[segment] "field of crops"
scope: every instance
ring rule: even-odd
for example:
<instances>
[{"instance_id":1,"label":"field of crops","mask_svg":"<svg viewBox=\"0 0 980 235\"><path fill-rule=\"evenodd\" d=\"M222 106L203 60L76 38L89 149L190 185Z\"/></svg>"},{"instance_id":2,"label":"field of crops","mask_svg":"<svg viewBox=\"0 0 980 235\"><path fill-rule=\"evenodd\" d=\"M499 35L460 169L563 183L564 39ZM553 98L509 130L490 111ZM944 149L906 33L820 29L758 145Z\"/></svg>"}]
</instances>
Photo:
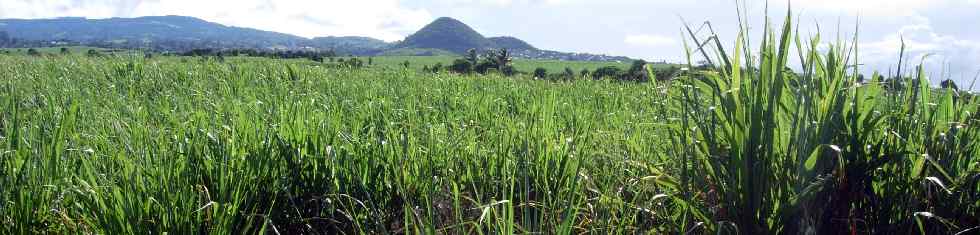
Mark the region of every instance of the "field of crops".
<instances>
[{"instance_id":1,"label":"field of crops","mask_svg":"<svg viewBox=\"0 0 980 235\"><path fill-rule=\"evenodd\" d=\"M872 234L970 234L980 227L980 135L977 100L969 93L931 87L921 68L891 83L876 75L859 84L852 45L837 43L818 51L819 37L806 40L796 37L788 26L767 30L760 51L752 52L746 37L738 37L734 52L705 46L717 69L690 72L672 81L644 83L582 80L561 83L526 78L422 73L414 69L325 67L298 61L257 59L220 61L161 57L106 58L0 55L0 219L0 233L210 234L271 233L447 233L454 234L571 233ZM785 69L790 59L798 59L803 68ZM790 58L790 49L800 53L800 58Z\"/></svg>"},{"instance_id":2,"label":"field of crops","mask_svg":"<svg viewBox=\"0 0 980 235\"><path fill-rule=\"evenodd\" d=\"M513 65L516 70L527 73L531 73L537 68L543 68L552 73L560 73L566 68L572 69L575 73L579 73L583 69L594 71L599 68L609 66L616 67L625 70L629 68L631 61L617 62L570 61L546 60L514 59ZM431 67L437 64L441 64L447 67L451 65L455 59L460 59L463 57L455 56L379 56L377 57L359 57L357 58L365 62L370 58L376 67L388 67L392 68L399 67L404 67L403 63L409 61L409 68L420 70L424 67ZM656 65L662 67L667 65Z\"/></svg>"},{"instance_id":3,"label":"field of crops","mask_svg":"<svg viewBox=\"0 0 980 235\"><path fill-rule=\"evenodd\" d=\"M119 49L109 49L92 47L76 46L70 46L68 47L64 47L67 51L67 53L74 54L79 54L83 55L91 50L106 54L117 53L123 54L131 51L127 50ZM0 48L0 53L7 53L13 55L27 55L27 52L32 48ZM45 47L41 48L34 48L37 52L45 54L54 55L62 54L61 49L63 47Z\"/></svg>"}]
</instances>

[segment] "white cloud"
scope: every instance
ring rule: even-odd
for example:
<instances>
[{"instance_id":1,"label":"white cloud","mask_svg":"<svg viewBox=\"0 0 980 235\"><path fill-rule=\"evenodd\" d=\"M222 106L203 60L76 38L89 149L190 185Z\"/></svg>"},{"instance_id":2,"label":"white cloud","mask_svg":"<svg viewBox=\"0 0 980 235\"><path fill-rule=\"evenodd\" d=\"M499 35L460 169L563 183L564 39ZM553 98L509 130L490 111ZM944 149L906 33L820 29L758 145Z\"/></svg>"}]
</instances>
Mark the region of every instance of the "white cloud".
<instances>
[{"instance_id":1,"label":"white cloud","mask_svg":"<svg viewBox=\"0 0 980 235\"><path fill-rule=\"evenodd\" d=\"M858 14L862 16L899 16L910 15L916 12L932 8L945 7L964 4L979 4L980 0L795 0L790 3L796 8L800 8L806 10L831 11L841 11Z\"/></svg>"},{"instance_id":2,"label":"white cloud","mask_svg":"<svg viewBox=\"0 0 980 235\"><path fill-rule=\"evenodd\" d=\"M948 1L946 0L796 0L791 3L804 9L827 10L840 10L847 11L864 15L880 15L903 14L928 7L940 1Z\"/></svg>"},{"instance_id":3,"label":"white cloud","mask_svg":"<svg viewBox=\"0 0 980 235\"><path fill-rule=\"evenodd\" d=\"M980 41L973 39L962 38L937 32L926 17L916 16L916 22L902 27L896 32L884 36L874 41L860 43L860 56L864 63L876 69L880 69L897 66L899 54L903 41L905 45L905 56L908 68L919 64L925 58L925 67L931 76L934 83L948 78L956 80L960 84L967 83L980 64ZM950 77L938 77L945 67Z\"/></svg>"},{"instance_id":4,"label":"white cloud","mask_svg":"<svg viewBox=\"0 0 980 235\"><path fill-rule=\"evenodd\" d=\"M671 37L656 35L643 34L639 35L630 35L626 36L624 42L628 44L640 46L648 46L652 47L663 46L674 46L678 45L677 40Z\"/></svg>"},{"instance_id":5,"label":"white cloud","mask_svg":"<svg viewBox=\"0 0 980 235\"><path fill-rule=\"evenodd\" d=\"M156 15L180 15L197 17L222 24L270 30L310 37L332 35L352 35L369 36L391 41L400 39L434 19L428 11L419 9L407 9L397 0L320 1L310 0L174 0L50 0L43 1L0 0L0 18L45 18L69 16L82 16L90 18L125 17Z\"/></svg>"},{"instance_id":6,"label":"white cloud","mask_svg":"<svg viewBox=\"0 0 980 235\"><path fill-rule=\"evenodd\" d=\"M511 6L515 4L533 4L542 3L552 5L556 5L573 1L574 0L438 0L434 1L444 4L459 5L466 5L470 6L477 5L485 5L501 7L507 7Z\"/></svg>"},{"instance_id":7,"label":"white cloud","mask_svg":"<svg viewBox=\"0 0 980 235\"><path fill-rule=\"evenodd\" d=\"M102 18L115 16L125 11L130 8L139 1L127 0L110 0L100 1L78 0L47 0L43 1L31 0L0 0L0 18L35 18L48 17L71 16L84 16L96 18Z\"/></svg>"}]
</instances>

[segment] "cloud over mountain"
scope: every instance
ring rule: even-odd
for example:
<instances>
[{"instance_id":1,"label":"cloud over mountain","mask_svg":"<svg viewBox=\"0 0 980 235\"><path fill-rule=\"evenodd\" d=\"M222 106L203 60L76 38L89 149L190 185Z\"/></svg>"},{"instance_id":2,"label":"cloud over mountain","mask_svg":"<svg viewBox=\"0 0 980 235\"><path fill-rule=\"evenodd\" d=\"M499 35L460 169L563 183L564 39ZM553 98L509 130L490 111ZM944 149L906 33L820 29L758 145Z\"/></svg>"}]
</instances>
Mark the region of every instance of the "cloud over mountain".
<instances>
[{"instance_id":1,"label":"cloud over mountain","mask_svg":"<svg viewBox=\"0 0 980 235\"><path fill-rule=\"evenodd\" d=\"M402 6L398 0L321 1L309 0L210 0L206 1L194 0L168 0L164 1L144 0L52 0L42 1L0 0L0 18L46 18L70 16L93 18L126 17L161 15L182 15L196 17L222 24L270 30L298 35L310 38L325 35L350 35L369 36L390 41L398 40L434 18L425 9L413 9Z\"/></svg>"}]
</instances>

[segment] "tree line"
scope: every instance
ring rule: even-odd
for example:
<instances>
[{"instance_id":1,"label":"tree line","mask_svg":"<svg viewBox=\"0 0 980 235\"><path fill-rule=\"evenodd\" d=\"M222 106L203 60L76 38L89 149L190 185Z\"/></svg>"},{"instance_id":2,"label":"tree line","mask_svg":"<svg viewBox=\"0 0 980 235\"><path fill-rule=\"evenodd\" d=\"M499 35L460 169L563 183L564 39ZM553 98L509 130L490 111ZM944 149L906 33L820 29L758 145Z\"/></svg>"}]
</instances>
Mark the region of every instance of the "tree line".
<instances>
[{"instance_id":1,"label":"tree line","mask_svg":"<svg viewBox=\"0 0 980 235\"><path fill-rule=\"evenodd\" d=\"M46 47L69 46L77 46L82 44L80 43L71 41L59 40L45 41L29 40L18 38L11 36L8 32L4 31L0 31L0 47L5 48L23 48Z\"/></svg>"},{"instance_id":2,"label":"tree line","mask_svg":"<svg viewBox=\"0 0 980 235\"><path fill-rule=\"evenodd\" d=\"M538 79L557 80L565 81L579 79L590 79L597 80L610 79L618 81L647 82L651 80L650 73L657 79L665 80L678 76L682 70L678 66L650 67L650 63L643 60L634 60L629 69L624 70L616 66L604 66L592 71L585 69L577 72L568 67L561 71L549 72L546 68L539 67L530 73L525 73ZM481 55L474 49L469 49L465 57L456 59L448 66L440 63L423 67L423 71L432 73L447 72L459 74L479 74L498 73L508 77L524 73L516 70L512 64L511 53L506 49L495 49L487 50Z\"/></svg>"},{"instance_id":3,"label":"tree line","mask_svg":"<svg viewBox=\"0 0 980 235\"><path fill-rule=\"evenodd\" d=\"M336 52L332 50L327 50L323 51L317 50L271 50L249 49L222 49L205 48L201 49L194 49L179 53L176 55L185 56L218 57L233 56L263 57L268 58L293 59L304 58L319 62L324 62L325 58L333 58L338 56Z\"/></svg>"}]
</instances>

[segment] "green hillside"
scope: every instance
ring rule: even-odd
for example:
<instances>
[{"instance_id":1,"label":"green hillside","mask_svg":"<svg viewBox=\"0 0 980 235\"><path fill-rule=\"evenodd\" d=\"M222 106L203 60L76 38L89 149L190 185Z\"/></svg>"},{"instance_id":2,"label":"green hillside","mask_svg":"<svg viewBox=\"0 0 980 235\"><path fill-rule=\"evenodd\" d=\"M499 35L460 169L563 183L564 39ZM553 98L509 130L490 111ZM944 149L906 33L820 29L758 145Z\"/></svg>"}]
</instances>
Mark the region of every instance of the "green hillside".
<instances>
[{"instance_id":1,"label":"green hillside","mask_svg":"<svg viewBox=\"0 0 980 235\"><path fill-rule=\"evenodd\" d=\"M408 56L427 56L457 54L464 54L471 49L483 51L503 48L513 51L512 55L517 58L586 61L630 61L626 57L552 51L539 49L520 39L508 36L487 38L461 21L446 17L439 18L398 43L389 43L375 38L356 36L329 36L310 39L293 35L247 28L228 26L193 17L179 16L148 16L133 18L90 19L74 17L47 19L0 19L0 47L59 47L65 45L77 45L108 48L120 48L175 52L185 52L197 49L215 49L219 50L250 49L269 51L334 51L342 55L369 56L389 55Z\"/></svg>"},{"instance_id":2,"label":"green hillside","mask_svg":"<svg viewBox=\"0 0 980 235\"><path fill-rule=\"evenodd\" d=\"M132 47L139 48L150 47L165 50L180 47L207 48L226 48L230 47L251 48L290 48L310 45L308 39L288 34L245 28L227 26L191 17L179 16L146 16L148 17L128 18L91 19L73 17L49 19L0 19L0 31L4 31L12 38L23 40L46 41L61 40L93 45L109 45L119 47Z\"/></svg>"},{"instance_id":3,"label":"green hillside","mask_svg":"<svg viewBox=\"0 0 980 235\"><path fill-rule=\"evenodd\" d=\"M492 37L487 39L494 43L496 48L502 48L512 50L538 50L538 49L526 42L520 39L513 37L505 36L500 37Z\"/></svg>"},{"instance_id":4,"label":"green hillside","mask_svg":"<svg viewBox=\"0 0 980 235\"><path fill-rule=\"evenodd\" d=\"M382 40L368 37L347 36L341 37L327 36L329 37L321 37L313 38L312 41L313 46L317 48L330 49L334 50L342 54L353 54L357 55L372 54L376 54L381 52L392 45Z\"/></svg>"},{"instance_id":5,"label":"green hillside","mask_svg":"<svg viewBox=\"0 0 980 235\"><path fill-rule=\"evenodd\" d=\"M430 48L446 50L454 53L463 54L468 50L474 48L480 49L495 47L494 43L465 24L455 19L446 17L442 17L429 24L413 34L409 36L401 43L396 46L398 48Z\"/></svg>"}]
</instances>

